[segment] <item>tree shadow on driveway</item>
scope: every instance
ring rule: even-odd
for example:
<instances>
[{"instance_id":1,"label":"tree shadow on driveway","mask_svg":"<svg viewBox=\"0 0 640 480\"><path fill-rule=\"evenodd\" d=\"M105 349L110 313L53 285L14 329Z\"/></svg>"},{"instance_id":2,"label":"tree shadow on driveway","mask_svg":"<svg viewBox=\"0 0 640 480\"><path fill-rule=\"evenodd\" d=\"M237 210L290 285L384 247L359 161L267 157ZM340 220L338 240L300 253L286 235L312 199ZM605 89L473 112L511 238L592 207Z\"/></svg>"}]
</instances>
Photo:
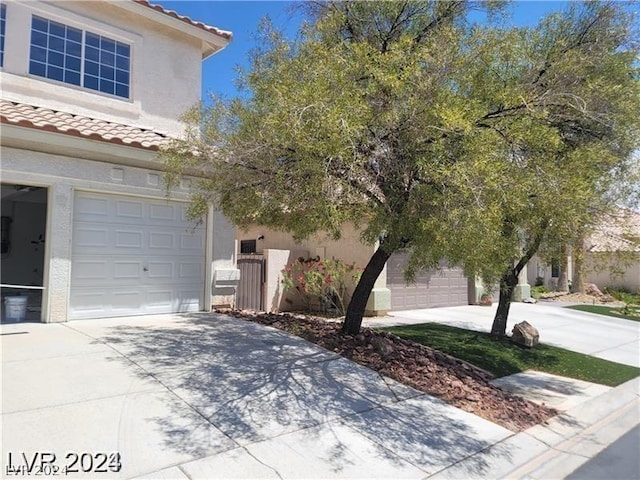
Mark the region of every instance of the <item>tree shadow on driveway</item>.
<instances>
[{"instance_id":1,"label":"tree shadow on driveway","mask_svg":"<svg viewBox=\"0 0 640 480\"><path fill-rule=\"evenodd\" d=\"M330 471L337 473L348 467L355 459L340 453L354 448L356 461L363 465L369 461L361 455L371 455L371 460L390 462L399 466L408 462L425 472L432 473L490 446L511 435L510 431L426 395L402 399L379 374L300 339L274 329L223 315L193 314L180 316L168 321L141 325L121 323L96 330L77 328L99 341L109 345L153 377L208 422L264 463L282 468L296 463L296 456L309 456L330 466ZM186 430L168 416L155 419L164 436L166 445L197 457L202 456L202 446L191 442ZM486 467L480 460L476 467L479 473ZM300 471L299 476L309 476L309 472Z\"/></svg>"}]
</instances>

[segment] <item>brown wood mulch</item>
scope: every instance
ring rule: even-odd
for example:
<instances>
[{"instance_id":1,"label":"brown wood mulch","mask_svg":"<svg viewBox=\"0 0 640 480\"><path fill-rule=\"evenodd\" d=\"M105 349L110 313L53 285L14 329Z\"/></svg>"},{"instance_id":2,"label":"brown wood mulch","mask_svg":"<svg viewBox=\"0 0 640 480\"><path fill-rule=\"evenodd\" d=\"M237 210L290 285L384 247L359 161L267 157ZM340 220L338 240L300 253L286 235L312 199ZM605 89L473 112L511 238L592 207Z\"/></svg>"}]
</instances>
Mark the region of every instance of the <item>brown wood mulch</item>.
<instances>
[{"instance_id":1,"label":"brown wood mulch","mask_svg":"<svg viewBox=\"0 0 640 480\"><path fill-rule=\"evenodd\" d=\"M488 383L494 377L489 373L468 363L451 356L412 341L403 339L389 333L363 327L358 335L342 334L341 323L307 315L284 313L279 314L233 310L218 310L218 312L276 328L300 337L393 379L423 392L437 397L450 404L514 431L520 431L545 421L559 412L544 405L539 405L515 395L508 393Z\"/></svg>"}]
</instances>

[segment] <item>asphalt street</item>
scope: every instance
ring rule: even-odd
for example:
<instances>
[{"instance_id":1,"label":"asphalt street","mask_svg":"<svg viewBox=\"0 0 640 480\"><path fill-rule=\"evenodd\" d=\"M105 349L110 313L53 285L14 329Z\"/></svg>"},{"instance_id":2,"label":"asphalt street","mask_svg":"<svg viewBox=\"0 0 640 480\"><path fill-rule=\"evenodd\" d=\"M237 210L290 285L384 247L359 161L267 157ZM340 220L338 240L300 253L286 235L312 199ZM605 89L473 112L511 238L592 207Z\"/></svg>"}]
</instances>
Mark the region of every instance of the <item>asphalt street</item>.
<instances>
[{"instance_id":1,"label":"asphalt street","mask_svg":"<svg viewBox=\"0 0 640 480\"><path fill-rule=\"evenodd\" d=\"M566 480L599 480L603 479L612 480L635 480L640 479L640 426L637 426L631 430L596 456L584 464L570 475Z\"/></svg>"}]
</instances>

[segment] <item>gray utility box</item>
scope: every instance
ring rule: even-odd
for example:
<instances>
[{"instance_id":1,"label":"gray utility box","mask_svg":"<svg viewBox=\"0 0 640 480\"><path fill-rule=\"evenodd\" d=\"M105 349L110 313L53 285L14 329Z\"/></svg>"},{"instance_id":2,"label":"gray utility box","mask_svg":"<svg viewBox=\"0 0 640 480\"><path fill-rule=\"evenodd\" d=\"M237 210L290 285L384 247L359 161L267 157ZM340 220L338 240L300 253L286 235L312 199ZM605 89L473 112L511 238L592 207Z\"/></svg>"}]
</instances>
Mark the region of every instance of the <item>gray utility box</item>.
<instances>
[{"instance_id":1,"label":"gray utility box","mask_svg":"<svg viewBox=\"0 0 640 480\"><path fill-rule=\"evenodd\" d=\"M240 270L235 268L218 268L214 270L213 283L213 288L237 287L239 283L240 279Z\"/></svg>"}]
</instances>

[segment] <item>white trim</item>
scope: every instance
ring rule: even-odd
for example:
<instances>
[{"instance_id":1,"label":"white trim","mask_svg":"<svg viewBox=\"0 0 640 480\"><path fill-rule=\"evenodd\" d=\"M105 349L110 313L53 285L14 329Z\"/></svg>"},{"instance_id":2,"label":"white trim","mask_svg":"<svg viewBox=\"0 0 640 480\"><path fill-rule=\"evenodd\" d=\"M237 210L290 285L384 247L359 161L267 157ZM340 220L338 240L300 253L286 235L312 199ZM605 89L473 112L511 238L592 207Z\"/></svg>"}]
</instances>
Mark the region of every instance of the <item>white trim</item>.
<instances>
[{"instance_id":1,"label":"white trim","mask_svg":"<svg viewBox=\"0 0 640 480\"><path fill-rule=\"evenodd\" d=\"M205 242L205 270L204 293L203 299L204 303L204 311L211 311L213 300L213 294L212 290L213 280L213 266L214 224L214 209L211 204L207 213L205 224L206 231Z\"/></svg>"},{"instance_id":2,"label":"white trim","mask_svg":"<svg viewBox=\"0 0 640 480\"><path fill-rule=\"evenodd\" d=\"M85 16L79 14L60 6L65 4L65 2L56 2L55 4L40 2L28 2L12 0L2 0L8 3L19 3L21 7L31 10L33 14L40 16L45 16L49 19L81 30L95 30L90 33L103 34L121 42L131 44L142 41L142 36L112 24L107 23Z\"/></svg>"},{"instance_id":3,"label":"white trim","mask_svg":"<svg viewBox=\"0 0 640 480\"><path fill-rule=\"evenodd\" d=\"M113 0L104 0L108 3L131 12L141 15L155 22L159 23L188 35L198 38L203 42L202 55L203 60L225 48L232 41L214 33L203 29L171 16L148 7L131 1ZM206 46L210 48L204 48Z\"/></svg>"}]
</instances>

